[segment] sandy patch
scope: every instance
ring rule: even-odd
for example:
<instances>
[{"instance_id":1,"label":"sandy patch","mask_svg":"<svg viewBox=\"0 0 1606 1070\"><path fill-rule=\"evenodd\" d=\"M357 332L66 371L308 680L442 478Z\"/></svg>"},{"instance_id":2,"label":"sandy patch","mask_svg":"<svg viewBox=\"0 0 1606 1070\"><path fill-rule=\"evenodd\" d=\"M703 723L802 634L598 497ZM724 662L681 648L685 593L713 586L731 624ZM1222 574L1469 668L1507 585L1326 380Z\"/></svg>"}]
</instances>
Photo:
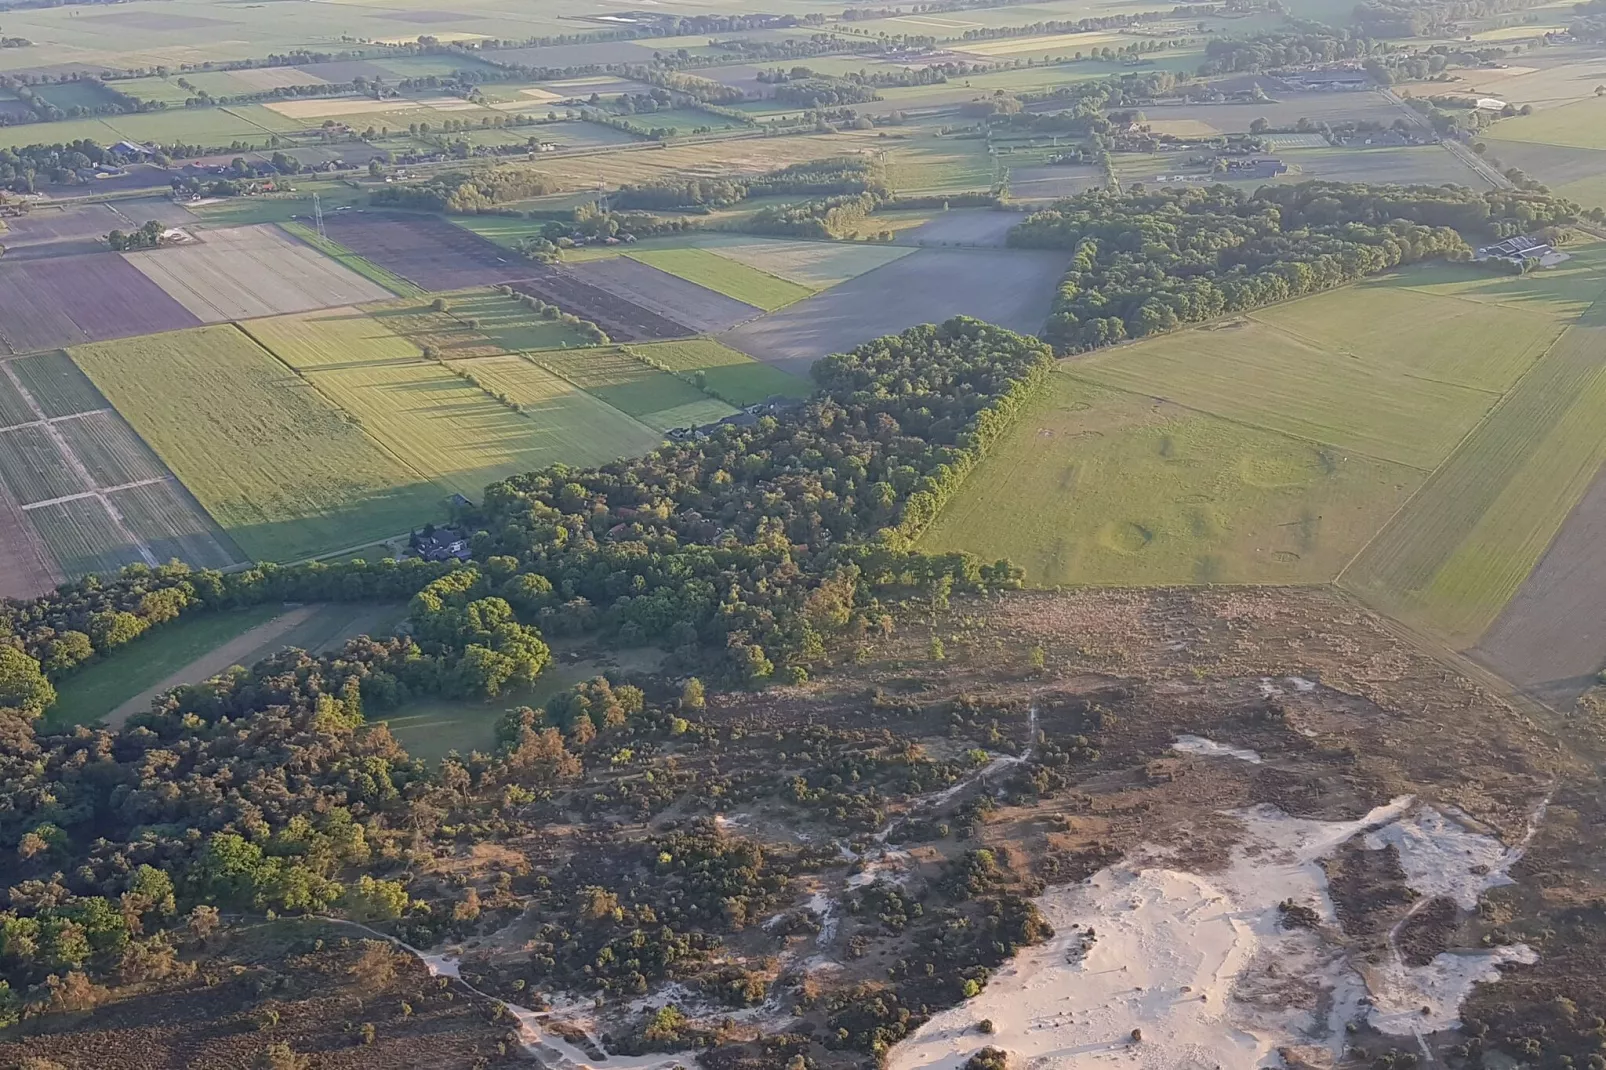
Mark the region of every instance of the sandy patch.
<instances>
[{"instance_id":1,"label":"sandy patch","mask_svg":"<svg viewBox=\"0 0 1606 1070\"><path fill-rule=\"evenodd\" d=\"M520 90L521 95L532 99L539 104L567 99L562 95L542 88L534 87ZM512 102L517 106L520 102Z\"/></svg>"},{"instance_id":2,"label":"sandy patch","mask_svg":"<svg viewBox=\"0 0 1606 1070\"><path fill-rule=\"evenodd\" d=\"M1527 946L1443 953L1425 967L1407 967L1397 953L1381 968L1353 962L1338 932L1321 860L1358 835L1397 844L1407 875L1423 882L1423 902L1446 890L1464 904L1501 879L1520 853L1404 796L1349 823L1294 818L1269 805L1231 813L1245 828L1226 870L1205 876L1164 867L1159 849L1102 870L1082 884L1053 889L1036 901L1057 934L1049 943L1024 951L973 1000L936 1016L890 1053L890 1070L955 1070L975 1051L990 1044L1010 1051L1027 1066L1039 1059L1060 1068L1118 1065L1143 1070L1266 1065L1284 1047L1326 1060L1343 1054L1347 1024L1365 1019L1384 1032L1406 1036L1448 1027L1476 981L1494 976L1500 962L1533 961ZM1314 926L1285 928L1279 906L1287 900L1314 911ZM983 1018L993 1021L992 1036L975 1028Z\"/></svg>"},{"instance_id":3,"label":"sandy patch","mask_svg":"<svg viewBox=\"0 0 1606 1070\"><path fill-rule=\"evenodd\" d=\"M302 606L279 615L195 660L157 684L115 708L105 719L105 725L114 728L122 726L130 716L147 711L156 697L176 687L204 681L222 672L259 648L267 645L308 619L319 610L318 606Z\"/></svg>"},{"instance_id":4,"label":"sandy patch","mask_svg":"<svg viewBox=\"0 0 1606 1070\"><path fill-rule=\"evenodd\" d=\"M1180 752L1198 756L1229 758L1255 764L1261 764L1262 760L1259 754L1253 750L1228 746L1206 738L1190 735L1179 735L1171 748Z\"/></svg>"}]
</instances>

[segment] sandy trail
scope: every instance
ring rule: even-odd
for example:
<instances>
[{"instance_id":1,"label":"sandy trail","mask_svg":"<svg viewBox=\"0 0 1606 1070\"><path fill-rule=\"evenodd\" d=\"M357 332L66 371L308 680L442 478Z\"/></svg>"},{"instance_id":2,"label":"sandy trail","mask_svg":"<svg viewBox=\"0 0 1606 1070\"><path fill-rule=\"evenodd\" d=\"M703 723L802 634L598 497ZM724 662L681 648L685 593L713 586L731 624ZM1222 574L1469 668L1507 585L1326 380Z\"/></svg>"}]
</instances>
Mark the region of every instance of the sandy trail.
<instances>
[{"instance_id":1,"label":"sandy trail","mask_svg":"<svg viewBox=\"0 0 1606 1070\"><path fill-rule=\"evenodd\" d=\"M105 722L109 727L119 728L133 715L146 711L156 697L178 686L204 681L238 663L253 651L271 642L310 618L320 607L313 605L299 607L274 617L188 664L162 681L121 704L106 717Z\"/></svg>"}]
</instances>

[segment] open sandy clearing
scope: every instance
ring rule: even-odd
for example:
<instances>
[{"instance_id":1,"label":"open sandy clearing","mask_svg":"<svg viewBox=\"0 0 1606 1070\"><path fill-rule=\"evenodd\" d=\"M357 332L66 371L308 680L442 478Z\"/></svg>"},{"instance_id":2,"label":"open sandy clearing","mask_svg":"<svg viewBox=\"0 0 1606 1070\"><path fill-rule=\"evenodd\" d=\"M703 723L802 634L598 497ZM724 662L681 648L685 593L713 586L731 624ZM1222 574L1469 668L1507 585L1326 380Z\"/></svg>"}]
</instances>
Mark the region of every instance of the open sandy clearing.
<instances>
[{"instance_id":1,"label":"open sandy clearing","mask_svg":"<svg viewBox=\"0 0 1606 1070\"><path fill-rule=\"evenodd\" d=\"M1204 875L1166 866L1168 851L1153 849L1100 871L1081 884L1055 888L1036 900L1057 936L1022 953L970 1001L934 1017L890 1053L890 1070L957 1070L973 1052L991 1045L1007 1050L1027 1064L1070 1068L1116 1065L1144 1070L1262 1066L1280 1050L1324 1060L1343 1054L1349 1024L1365 1021L1381 1032L1410 1038L1454 1026L1462 1003L1479 980L1498 978L1498 963L1535 961L1532 950L1519 944L1489 950L1442 952L1424 966L1406 965L1391 934L1388 960L1376 965L1352 957L1337 932L1337 916L1321 862L1356 839L1370 851L1392 846L1421 905L1444 896L1471 910L1486 889L1511 882L1507 872L1523 853L1466 827L1461 819L1402 797L1349 822L1294 818L1269 804L1231 813L1244 831L1225 869ZM1314 912L1311 926L1286 926L1281 905L1287 901ZM984 1018L993 1022L990 1036L976 1028Z\"/></svg>"},{"instance_id":2,"label":"open sandy clearing","mask_svg":"<svg viewBox=\"0 0 1606 1070\"><path fill-rule=\"evenodd\" d=\"M267 224L206 232L203 242L196 245L126 254L126 259L203 322L213 323L387 300L392 294L307 246L291 240L275 227Z\"/></svg>"},{"instance_id":3,"label":"open sandy clearing","mask_svg":"<svg viewBox=\"0 0 1606 1070\"><path fill-rule=\"evenodd\" d=\"M318 612L319 606L298 607L257 626L194 661L154 686L126 701L107 716L105 724L114 728L119 727L131 716L149 709L151 703L157 696L182 685L202 682L218 674L259 648L265 646L304 622Z\"/></svg>"}]
</instances>

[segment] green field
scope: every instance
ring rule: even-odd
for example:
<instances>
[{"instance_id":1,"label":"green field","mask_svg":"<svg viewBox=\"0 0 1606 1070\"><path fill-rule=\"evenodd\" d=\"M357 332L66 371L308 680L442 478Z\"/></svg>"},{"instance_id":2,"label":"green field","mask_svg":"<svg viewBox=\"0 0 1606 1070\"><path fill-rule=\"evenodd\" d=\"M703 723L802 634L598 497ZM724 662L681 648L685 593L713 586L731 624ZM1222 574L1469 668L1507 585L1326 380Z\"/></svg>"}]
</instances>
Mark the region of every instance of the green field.
<instances>
[{"instance_id":1,"label":"green field","mask_svg":"<svg viewBox=\"0 0 1606 1070\"><path fill-rule=\"evenodd\" d=\"M295 194L276 194L229 198L219 203L195 206L191 211L211 225L246 225L310 219L313 211L312 194L319 193L325 212L344 206L365 203L366 193L340 182L297 180Z\"/></svg>"},{"instance_id":2,"label":"green field","mask_svg":"<svg viewBox=\"0 0 1606 1070\"><path fill-rule=\"evenodd\" d=\"M1030 584L1309 583L1330 579L1419 484L1422 475L1407 467L1329 448L1086 382L1061 367L1045 396L1022 416L1019 426L971 475L963 491L921 539L921 549L936 552L968 550L988 559L1007 557L1025 568Z\"/></svg>"},{"instance_id":3,"label":"green field","mask_svg":"<svg viewBox=\"0 0 1606 1070\"><path fill-rule=\"evenodd\" d=\"M1102 351L1060 366L1052 389L993 452L923 538L923 548L1008 556L1027 568L1032 583L1327 582L1337 577L1376 607L1458 642L1476 638L1525 576L1605 455L1606 377L1599 375L1602 328L1569 325L1601 284L1601 247L1585 246L1563 267L1520 278L1491 274L1467 265L1427 264L1217 324Z\"/></svg>"},{"instance_id":4,"label":"green field","mask_svg":"<svg viewBox=\"0 0 1606 1070\"><path fill-rule=\"evenodd\" d=\"M454 360L539 349L577 347L590 344L578 330L557 320L548 320L531 311L518 296L506 296L489 289L452 292L441 296L448 307L442 312L432 308L435 297L370 306L367 311L383 328L405 337L418 346L429 346L441 359Z\"/></svg>"},{"instance_id":5,"label":"green field","mask_svg":"<svg viewBox=\"0 0 1606 1070\"><path fill-rule=\"evenodd\" d=\"M607 348L573 352L543 352L530 354L529 359L601 401L637 419L657 431L714 422L735 412L734 408L709 396L690 384L630 356L628 350Z\"/></svg>"},{"instance_id":6,"label":"green field","mask_svg":"<svg viewBox=\"0 0 1606 1070\"><path fill-rule=\"evenodd\" d=\"M411 756L435 762L455 751L464 757L476 750L489 754L494 749L496 724L504 713L519 706L539 707L563 691L586 678L587 674L574 668L553 665L529 689L484 702L432 698L413 701L381 718L388 725Z\"/></svg>"},{"instance_id":7,"label":"green field","mask_svg":"<svg viewBox=\"0 0 1606 1070\"><path fill-rule=\"evenodd\" d=\"M745 303L771 311L812 295L814 291L797 283L763 272L748 265L703 249L689 249L643 250L629 254L632 258Z\"/></svg>"},{"instance_id":8,"label":"green field","mask_svg":"<svg viewBox=\"0 0 1606 1070\"><path fill-rule=\"evenodd\" d=\"M1542 311L1431 295L1398 285L1415 277L1404 272L1390 285L1346 289L1290 303L1207 329L1170 334L1135 347L1117 348L1077 364L1080 375L1105 385L1145 393L1223 417L1426 470L1436 468L1565 327L1559 319Z\"/></svg>"},{"instance_id":9,"label":"green field","mask_svg":"<svg viewBox=\"0 0 1606 1070\"><path fill-rule=\"evenodd\" d=\"M626 346L627 351L673 371L695 375L701 373L705 384L712 393L737 405L755 404L775 395L806 397L812 392L812 383L781 371L711 339L695 339Z\"/></svg>"},{"instance_id":10,"label":"green field","mask_svg":"<svg viewBox=\"0 0 1606 1070\"><path fill-rule=\"evenodd\" d=\"M272 605L192 615L163 625L130 644L74 672L57 684L58 703L49 710L43 722L48 729L98 722L123 703L179 671L191 662L281 613L282 607Z\"/></svg>"},{"instance_id":11,"label":"green field","mask_svg":"<svg viewBox=\"0 0 1606 1070\"><path fill-rule=\"evenodd\" d=\"M320 237L314 229L302 223L290 221L279 222L281 228L361 276L368 279L402 297L420 297L424 292L421 288L337 243L324 237Z\"/></svg>"},{"instance_id":12,"label":"green field","mask_svg":"<svg viewBox=\"0 0 1606 1070\"><path fill-rule=\"evenodd\" d=\"M908 139L892 143L886 148L887 178L898 194L912 195L991 189L997 176L997 171L984 139L933 135L922 132ZM873 218L866 226L875 230ZM965 96L974 95L968 89Z\"/></svg>"},{"instance_id":13,"label":"green field","mask_svg":"<svg viewBox=\"0 0 1606 1070\"><path fill-rule=\"evenodd\" d=\"M1585 149L1606 149L1606 97L1594 97L1558 107L1540 109L1530 115L1501 120L1488 130L1489 136L1502 140L1527 142Z\"/></svg>"},{"instance_id":14,"label":"green field","mask_svg":"<svg viewBox=\"0 0 1606 1070\"><path fill-rule=\"evenodd\" d=\"M445 491L384 449L351 418L235 327L216 326L85 346L70 351L73 358L236 543L253 560L289 561L398 533L440 514Z\"/></svg>"},{"instance_id":15,"label":"green field","mask_svg":"<svg viewBox=\"0 0 1606 1070\"><path fill-rule=\"evenodd\" d=\"M1461 646L1475 642L1517 590L1606 458L1606 368L1600 357L1606 346L1606 306L1606 302L1571 329L1343 574L1342 583L1376 607Z\"/></svg>"}]
</instances>

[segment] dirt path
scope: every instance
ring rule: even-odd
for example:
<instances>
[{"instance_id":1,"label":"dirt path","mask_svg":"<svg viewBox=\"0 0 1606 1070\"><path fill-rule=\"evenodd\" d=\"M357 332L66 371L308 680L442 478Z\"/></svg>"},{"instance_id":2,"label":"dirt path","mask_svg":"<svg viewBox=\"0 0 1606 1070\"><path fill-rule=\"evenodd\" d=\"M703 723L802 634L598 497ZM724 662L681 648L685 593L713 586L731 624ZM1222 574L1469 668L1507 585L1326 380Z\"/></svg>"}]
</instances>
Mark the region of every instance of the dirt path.
<instances>
[{"instance_id":1,"label":"dirt path","mask_svg":"<svg viewBox=\"0 0 1606 1070\"><path fill-rule=\"evenodd\" d=\"M175 687L207 680L235 664L258 648L268 644L310 618L320 607L314 604L287 611L261 624L188 664L162 681L120 705L104 719L107 727L120 728L130 716L147 710L155 697Z\"/></svg>"}]
</instances>

